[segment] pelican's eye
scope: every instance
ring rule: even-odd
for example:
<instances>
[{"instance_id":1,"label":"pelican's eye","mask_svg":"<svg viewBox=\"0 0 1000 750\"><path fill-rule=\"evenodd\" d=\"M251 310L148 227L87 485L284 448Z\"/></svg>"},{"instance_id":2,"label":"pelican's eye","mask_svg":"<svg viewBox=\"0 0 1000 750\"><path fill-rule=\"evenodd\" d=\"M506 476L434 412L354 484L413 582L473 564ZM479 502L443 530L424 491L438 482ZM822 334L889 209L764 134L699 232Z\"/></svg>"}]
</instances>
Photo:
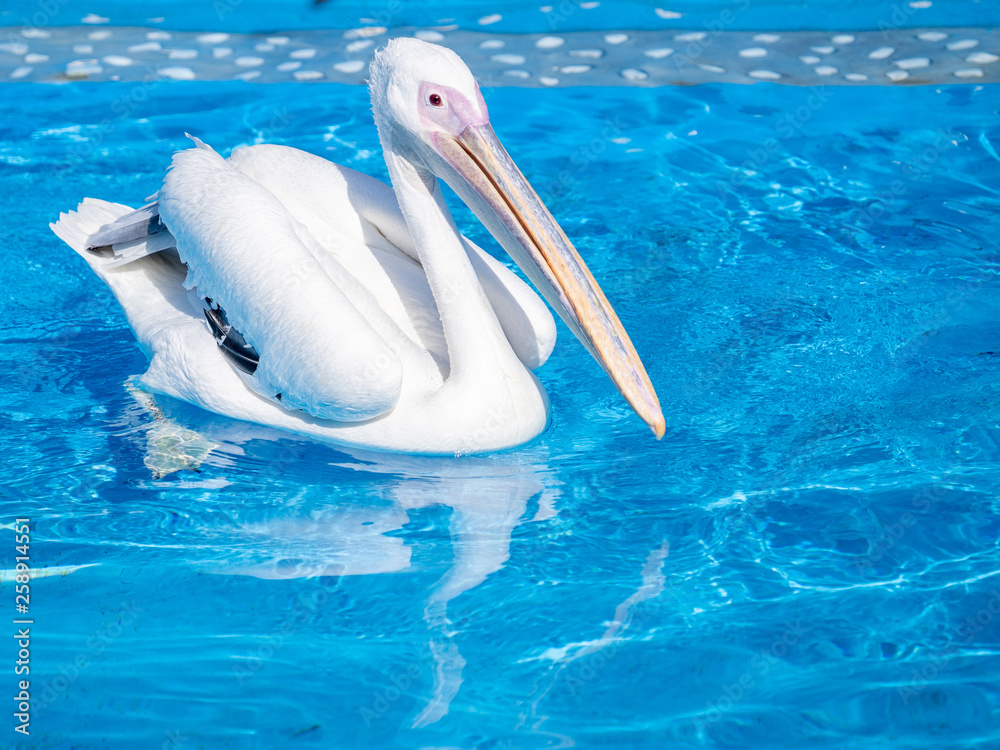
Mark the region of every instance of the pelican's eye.
<instances>
[{"instance_id":1,"label":"pelican's eye","mask_svg":"<svg viewBox=\"0 0 1000 750\"><path fill-rule=\"evenodd\" d=\"M437 107L441 107L443 104L443 100L441 96L436 93L432 93L429 97L429 102L432 106Z\"/></svg>"}]
</instances>

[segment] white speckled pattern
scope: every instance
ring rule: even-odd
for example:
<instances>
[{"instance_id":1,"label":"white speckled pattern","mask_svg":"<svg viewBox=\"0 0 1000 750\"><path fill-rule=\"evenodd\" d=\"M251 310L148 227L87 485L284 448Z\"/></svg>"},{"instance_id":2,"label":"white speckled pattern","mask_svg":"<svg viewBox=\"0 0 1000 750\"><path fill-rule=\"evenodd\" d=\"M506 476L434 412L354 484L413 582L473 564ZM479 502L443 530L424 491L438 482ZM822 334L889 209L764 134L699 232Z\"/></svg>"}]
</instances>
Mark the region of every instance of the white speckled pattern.
<instances>
[{"instance_id":1,"label":"white speckled pattern","mask_svg":"<svg viewBox=\"0 0 1000 750\"><path fill-rule=\"evenodd\" d=\"M1000 81L1000 28L981 28L839 32L820 31L769 33L732 31L612 31L547 34L490 34L486 28L501 18L486 15L477 22L482 30L466 31L452 27L388 29L378 26L332 31L301 31L278 35L166 31L141 28L106 27L89 32L82 43L80 28L0 28L0 81L145 80L159 78L179 80L318 81L363 84L373 51L391 36L413 36L458 50L484 86L530 86L615 85L654 86L720 82L743 83L772 82L796 85L909 85Z\"/></svg>"}]
</instances>

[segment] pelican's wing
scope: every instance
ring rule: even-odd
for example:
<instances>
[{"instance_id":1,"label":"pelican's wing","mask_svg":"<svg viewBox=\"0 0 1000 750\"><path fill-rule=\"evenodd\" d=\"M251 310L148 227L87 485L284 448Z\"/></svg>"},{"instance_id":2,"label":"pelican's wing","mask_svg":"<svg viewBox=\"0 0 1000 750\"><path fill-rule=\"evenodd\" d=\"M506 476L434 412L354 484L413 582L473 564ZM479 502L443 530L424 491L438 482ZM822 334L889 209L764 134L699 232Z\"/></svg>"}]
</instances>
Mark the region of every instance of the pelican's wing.
<instances>
[{"instance_id":1,"label":"pelican's wing","mask_svg":"<svg viewBox=\"0 0 1000 750\"><path fill-rule=\"evenodd\" d=\"M175 237L179 256L189 269L184 285L223 309L227 320L259 355L257 367L245 377L256 392L279 399L283 405L327 420L355 421L373 418L390 410L400 398L402 363L385 337L393 334L377 304L358 281L331 259L318 260L315 241L268 190L227 163L211 149L201 146L176 153L158 198L160 218Z\"/></svg>"},{"instance_id":2,"label":"pelican's wing","mask_svg":"<svg viewBox=\"0 0 1000 750\"><path fill-rule=\"evenodd\" d=\"M443 335L435 305L419 262L419 257L392 188L377 179L297 149L274 145L258 145L235 150L228 162L273 193L301 224L368 288L374 291L384 310L410 339L440 358L447 357ZM535 369L545 362L555 345L556 329L551 313L537 294L506 266L466 239L466 250L513 350L525 365ZM347 237L370 251L347 254L338 250L350 250L355 246L342 242Z\"/></svg>"},{"instance_id":3,"label":"pelican's wing","mask_svg":"<svg viewBox=\"0 0 1000 750\"><path fill-rule=\"evenodd\" d=\"M139 344L151 362L141 381L149 388L234 418L322 436L328 439L352 441L347 436L361 429L366 434L379 423L348 423L317 420L301 411L291 411L247 388L212 337L203 312L204 304L195 291L188 292L183 285L189 271L174 252L161 252L148 255L125 265L117 264L111 249L88 250L88 241L102 226L129 214L133 210L127 206L87 198L75 210L60 214L59 220L50 225L54 232L81 256L110 289L121 305Z\"/></svg>"}]
</instances>

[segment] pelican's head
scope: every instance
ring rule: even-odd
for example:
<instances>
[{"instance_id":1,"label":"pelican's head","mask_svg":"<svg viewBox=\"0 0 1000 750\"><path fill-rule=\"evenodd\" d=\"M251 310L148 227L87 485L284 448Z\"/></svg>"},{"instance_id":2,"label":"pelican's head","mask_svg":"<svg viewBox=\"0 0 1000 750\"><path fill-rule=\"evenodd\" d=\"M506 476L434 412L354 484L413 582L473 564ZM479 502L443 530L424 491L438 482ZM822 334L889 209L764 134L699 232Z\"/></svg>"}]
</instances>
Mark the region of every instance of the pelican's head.
<instances>
[{"instance_id":1,"label":"pelican's head","mask_svg":"<svg viewBox=\"0 0 1000 750\"><path fill-rule=\"evenodd\" d=\"M470 70L456 53L440 46L410 38L396 38L376 54L370 66L370 84L374 115L384 150L408 161L425 181L431 174L443 180L465 201L608 374L628 402L659 438L664 434L665 424L655 391L624 328L584 261L501 145L491 127L484 99Z\"/></svg>"},{"instance_id":2,"label":"pelican's head","mask_svg":"<svg viewBox=\"0 0 1000 750\"><path fill-rule=\"evenodd\" d=\"M387 47L377 52L370 68L370 86L374 113L381 133L387 126L396 132L396 138L405 137L400 131L429 145L433 145L434 133L444 133L457 138L468 126L489 124L488 114L476 80L462 59L450 49L412 38L397 38L390 41Z\"/></svg>"}]
</instances>

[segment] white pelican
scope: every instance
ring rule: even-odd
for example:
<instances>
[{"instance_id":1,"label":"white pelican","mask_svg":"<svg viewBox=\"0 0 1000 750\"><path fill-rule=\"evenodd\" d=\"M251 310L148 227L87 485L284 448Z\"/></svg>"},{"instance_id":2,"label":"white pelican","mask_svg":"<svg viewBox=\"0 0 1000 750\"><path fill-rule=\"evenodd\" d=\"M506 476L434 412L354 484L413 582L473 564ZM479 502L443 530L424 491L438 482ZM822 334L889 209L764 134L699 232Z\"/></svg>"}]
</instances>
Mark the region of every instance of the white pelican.
<instances>
[{"instance_id":1,"label":"white pelican","mask_svg":"<svg viewBox=\"0 0 1000 750\"><path fill-rule=\"evenodd\" d=\"M480 453L515 446L538 435L548 422L548 396L531 370L546 362L555 341L554 321L543 302L515 274L458 233L437 179L445 180L478 216L613 380L629 403L659 438L666 428L656 394L625 330L582 259L495 137L476 79L455 52L426 42L401 37L376 54L369 70L373 112L393 187L305 152L273 144L239 148L226 160L204 144L176 153L155 202L137 210L89 198L52 225L54 232L82 256L114 292L151 364L141 380L146 386L220 414L351 445L384 450L436 454Z\"/></svg>"}]
</instances>

